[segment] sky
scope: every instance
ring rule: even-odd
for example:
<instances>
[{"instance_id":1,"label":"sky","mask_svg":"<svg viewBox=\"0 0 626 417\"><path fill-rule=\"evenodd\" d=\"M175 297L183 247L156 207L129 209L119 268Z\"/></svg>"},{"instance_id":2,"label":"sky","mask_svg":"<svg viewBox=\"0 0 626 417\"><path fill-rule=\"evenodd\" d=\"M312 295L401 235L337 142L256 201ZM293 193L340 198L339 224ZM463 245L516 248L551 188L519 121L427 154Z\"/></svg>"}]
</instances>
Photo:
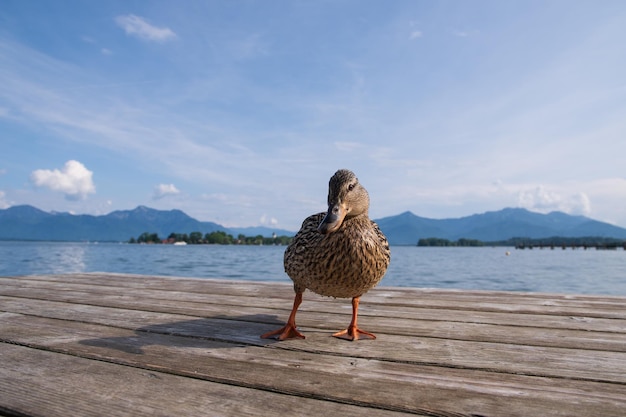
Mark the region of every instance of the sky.
<instances>
[{"instance_id":1,"label":"sky","mask_svg":"<svg viewBox=\"0 0 626 417\"><path fill-rule=\"evenodd\" d=\"M0 5L0 209L27 203L46 211L99 215L143 205L163 210L179 209L199 220L216 222L227 227L266 226L295 231L307 215L326 210L328 180L337 169L351 169L370 193L370 218L381 218L409 211L428 218L455 218L514 206L544 213L555 211L586 216L626 228L626 2L621 0L425 1L324 0L220 1L95 1L1 0Z\"/></svg>"}]
</instances>

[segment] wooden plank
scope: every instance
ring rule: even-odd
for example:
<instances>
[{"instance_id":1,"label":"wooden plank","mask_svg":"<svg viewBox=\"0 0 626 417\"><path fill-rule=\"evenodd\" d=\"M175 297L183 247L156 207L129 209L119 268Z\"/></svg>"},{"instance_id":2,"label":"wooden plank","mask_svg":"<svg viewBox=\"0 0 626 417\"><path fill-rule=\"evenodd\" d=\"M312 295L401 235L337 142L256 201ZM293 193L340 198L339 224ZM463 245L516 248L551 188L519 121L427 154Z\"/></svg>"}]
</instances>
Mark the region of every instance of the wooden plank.
<instances>
[{"instance_id":1,"label":"wooden plank","mask_svg":"<svg viewBox=\"0 0 626 417\"><path fill-rule=\"evenodd\" d=\"M199 299L190 300L184 294L172 295L171 299L153 298L154 294L150 291L142 292L138 290L108 290L102 294L99 287L88 289L55 291L49 288L1 286L0 293L16 297L35 298L96 305L117 306L124 308L138 308L155 311L171 311L185 314L208 315L236 306L249 310L252 314L273 313L279 316L286 316L291 303L270 297L240 297L205 294ZM601 319L583 316L552 316L483 312L470 310L461 313L457 310L434 309L377 305L369 303L366 295L360 317L385 317L390 321L389 326L400 323L402 319L432 321L443 321L447 323L464 323L491 324L520 327L556 328L574 330L617 332L626 333L626 321L617 319ZM349 314L350 304L344 300L330 300L309 293L301 309L301 317L308 312L324 315L328 313L344 315ZM323 321L328 321L328 317L322 317Z\"/></svg>"},{"instance_id":2,"label":"wooden plank","mask_svg":"<svg viewBox=\"0 0 626 417\"><path fill-rule=\"evenodd\" d=\"M626 352L618 352L542 347L486 342L461 341L432 338L381 335L375 343L337 343L336 339L329 337L331 332L321 332L327 337L320 337L315 344L308 339L304 341L291 341L278 345L285 348L321 354L325 353L369 359L384 359L388 361L470 369L480 369L496 372L559 378L574 378L584 380L626 383ZM153 324L147 324L151 317L145 313L140 316L136 327L140 332L169 334L257 346L272 345L271 341L258 339L258 335L273 327L253 322L233 319L199 319L179 316L165 322L161 317L156 317ZM19 315L4 321L0 327L2 331L4 341L25 343L29 341L13 339L23 330L44 322L49 319ZM307 337L320 329L304 327ZM133 317L129 313L124 320L133 328ZM81 321L85 314L80 314Z\"/></svg>"},{"instance_id":3,"label":"wooden plank","mask_svg":"<svg viewBox=\"0 0 626 417\"><path fill-rule=\"evenodd\" d=\"M502 374L485 371L426 366L367 359L346 355L325 355L294 350L285 350L280 347L272 349L149 332L139 332L67 321L56 322L49 319L38 319L27 326L15 315L12 328L2 328L2 334L23 332L20 340L12 341L29 347L119 364L135 368L203 379L213 382L341 403L348 403L368 408L396 410L411 413L434 415L571 415L597 409L606 416L617 415L626 408L626 389L623 385L573 380L558 380ZM328 335L314 333L309 342L316 345L328 342Z\"/></svg>"},{"instance_id":4,"label":"wooden plank","mask_svg":"<svg viewBox=\"0 0 626 417\"><path fill-rule=\"evenodd\" d=\"M184 291L205 293L208 288L215 294L246 296L257 296L263 293L272 294L277 291L274 295L279 297L283 295L290 299L293 295L291 283L288 279L283 282L264 282L182 278L170 277L155 277L115 274L103 274L91 273L54 276L33 276L23 277L18 279L52 282L50 281L106 286L148 289L160 289L168 291ZM468 290L379 287L372 292L372 302L379 302L378 297L383 301L390 297L397 301L402 299L404 294L408 294L407 299L427 301L430 297L438 300L453 299L454 301L467 300L472 302L481 301L499 303L502 299L514 298L517 304L544 305L559 305L566 302L568 306L595 307L605 305L610 308L623 306L624 297L590 295L556 294ZM417 293L420 297L412 296Z\"/></svg>"},{"instance_id":5,"label":"wooden plank","mask_svg":"<svg viewBox=\"0 0 626 417\"><path fill-rule=\"evenodd\" d=\"M530 312L540 309L542 314L569 314L577 309L593 309L594 314L605 314L615 318L626 318L623 307L624 299L619 297L582 296L482 291L464 292L456 290L435 290L408 288L404 289L392 288L377 288L367 294L368 301L373 304L381 303L387 305L399 304L405 307L453 308L489 311ZM144 276L140 285L120 278L114 280L115 284L111 285L111 279L96 275L85 276L70 276L67 280L61 277L52 282L62 282L67 285L55 287L65 290L91 288L95 286L102 287L102 292L107 293L107 287L111 287L113 291L120 287L144 291L151 290L155 298L164 297L168 299L184 294L187 300L201 300L205 294L242 297L294 298L291 284L209 280L154 277L155 283L150 283ZM44 286L50 282L36 277L4 278L4 283L28 287L33 282Z\"/></svg>"},{"instance_id":6,"label":"wooden plank","mask_svg":"<svg viewBox=\"0 0 626 417\"><path fill-rule=\"evenodd\" d=\"M596 318L592 326L584 326L584 332L566 332L527 329L516 323L515 328L509 327L504 322L496 326L486 326L480 323L460 326L443 312L437 311L439 323L431 323L426 320L415 321L415 317L421 317L421 314L412 314L413 320L400 319L396 317L381 317L386 311L373 309L372 320L368 320L374 330L391 333L465 340L490 341L505 343L515 343L515 340L522 340L524 344L543 346L581 347L585 349L605 349L619 351L623 350L622 339L616 334L591 332L592 327L602 331L612 332L624 330L624 324L614 320L605 320L604 324L609 323L614 327L604 330ZM112 300L100 294L79 293L75 299L64 292L62 299L94 305L100 304L125 308L137 308L156 311L171 311L191 315L208 316L229 310L223 306L200 303L194 304L189 309L179 301L160 301L157 306L150 300L145 300L135 295L114 296ZM343 302L340 316L335 317L319 310L325 309L320 307L314 316L300 314L304 319L301 323L306 326L332 330L344 325L347 306ZM265 307L252 309L237 306L237 311L246 312L252 320L255 316L258 321L266 323L279 323L267 313L273 311ZM32 297L35 292L32 288L19 290L24 294ZM581 321L567 317L568 327ZM339 302L317 302L326 308ZM541 320L535 319L531 325L537 325ZM372 309L366 307L364 317ZM473 313L464 317L473 318ZM208 297L206 301L215 301ZM286 316L286 310L282 315Z\"/></svg>"},{"instance_id":7,"label":"wooden plank","mask_svg":"<svg viewBox=\"0 0 626 417\"><path fill-rule=\"evenodd\" d=\"M516 311L514 316L511 311L506 312L481 309L480 303L468 304L463 311L452 299L448 304L449 308L399 305L397 301L388 299L386 303L372 303L370 299L376 294L377 289L363 297L362 316L380 316L383 310L386 317L399 318L404 317L451 321L468 321L485 323L519 325L533 327L558 327L568 329L593 330L597 329L618 332L626 332L626 326L613 320L621 320L624 309L602 313L596 308L577 308L575 312L570 308L558 315L552 314L542 314L540 310L534 313ZM293 295L291 291L286 292L285 286L270 285L271 291L257 296L226 295L209 292L202 294L177 291L155 291L126 289L102 289L98 286L85 285L80 288L55 287L54 283L37 286L10 284L0 286L0 293L7 295L80 302L80 295L91 296L98 294L101 303L112 303L117 301L154 300L153 305L184 302L195 302L197 308L210 304L243 305L271 310L284 311L290 308ZM351 307L347 300L339 300L329 303L323 298L311 293L306 293L302 311L315 311L344 312ZM501 303L516 303L516 298L508 299L503 298ZM220 282L210 281L201 283L203 287ZM287 294L284 301L280 297L281 289ZM511 318L508 323L493 318ZM234 291L239 290L239 285L233 283Z\"/></svg>"},{"instance_id":8,"label":"wooden plank","mask_svg":"<svg viewBox=\"0 0 626 417\"><path fill-rule=\"evenodd\" d=\"M345 415L358 417L368 410L364 407L212 382L196 378L183 377L154 369L141 369L103 361L96 361L76 356L12 345L2 345L0 353L3 365L0 369L0 411L10 415L59 417L76 416L143 416L256 416L269 414L303 416ZM405 414L379 409L369 410L386 417L400 416Z\"/></svg>"},{"instance_id":9,"label":"wooden plank","mask_svg":"<svg viewBox=\"0 0 626 417\"><path fill-rule=\"evenodd\" d=\"M34 280L46 282L88 283L95 285L119 287L174 290L181 289L193 292L204 292L203 289L210 288L212 292L234 295L235 290L239 295L254 295L278 289L285 289L287 294L291 297L292 282L287 278L281 282L227 280L208 278L197 278L162 276L153 276L113 273L84 273L53 275L32 275L20 277L4 277L9 280L16 279ZM466 298L472 300L482 297L489 297L496 301L504 297L513 297L519 301L537 302L541 301L558 302L563 299L569 303L577 301L623 304L624 300L623 296L599 295L561 294L525 292L445 289L426 288L392 287L379 286L374 291L384 297L391 296L395 298L401 297L404 293L414 291L435 296L439 299L446 297L457 299ZM208 287L203 285L197 281L211 283Z\"/></svg>"},{"instance_id":10,"label":"wooden plank","mask_svg":"<svg viewBox=\"0 0 626 417\"><path fill-rule=\"evenodd\" d=\"M119 274L88 273L81 274L61 275L53 278L63 282L69 282L82 283L89 282L95 285L125 286L134 285L139 288L146 288L173 290L180 289L203 292L203 288L209 288L216 293L236 295L253 295L285 288L290 299L292 295L292 282L286 278L281 282L244 281L201 278L188 278L166 277ZM557 294L523 292L445 289L397 287L379 286L374 290L377 297L387 298L387 295L399 300L405 293L417 292L422 295L432 295L438 299L451 298L455 300L468 299L473 302L478 299L484 299L497 302L503 298L513 297L521 304L528 303L534 304L557 303L564 301L571 305L578 302L582 305L592 305L596 303L618 306L623 305L624 297L617 296L603 295ZM196 281L212 281L209 287L201 285ZM39 279L49 281L48 276L44 276ZM29 278L37 279L38 277L34 276Z\"/></svg>"},{"instance_id":11,"label":"wooden plank","mask_svg":"<svg viewBox=\"0 0 626 417\"><path fill-rule=\"evenodd\" d=\"M543 328L539 329L516 326L473 323L456 323L439 319L435 321L402 319L374 315L362 320L373 331L383 334L389 334L457 340L477 341L534 346L576 348L587 350L601 350L623 352L625 336L611 332L580 330L568 330ZM135 316L144 317L151 312L153 320L164 320L167 316L153 310L152 306L144 301L140 302L118 303L113 310L111 304L106 307L98 308L93 300L85 304L77 304L62 302L30 299L27 303L20 298L0 296L4 311L47 317L67 319L80 315L81 319L96 323L124 326ZM189 317L198 317L245 320L279 327L282 323L278 317L267 314L266 309L238 307L236 311L237 315L228 316L229 313L236 313L218 305L204 305L191 311L184 308L178 303L171 303L168 309L161 304L162 312L167 311ZM299 323L305 327L328 330L338 329L349 319L345 313L339 316L326 313L317 313L313 315L301 313ZM136 310L143 305L147 308Z\"/></svg>"},{"instance_id":12,"label":"wooden plank","mask_svg":"<svg viewBox=\"0 0 626 417\"><path fill-rule=\"evenodd\" d=\"M258 339L258 335L282 324L290 308L293 292L290 284L238 282L99 274L0 278L0 359L10 364L11 371L0 370L0 413L9 409L3 393L7 392L14 407L25 405L21 388L40 394L42 399L27 415L41 415L47 401L60 407L59 413L72 411L54 401L55 395L78 392L78 409L89 402L89 384L68 376L75 371L63 369L68 381L50 378L20 380L16 376L32 355L47 354L79 361L86 366L93 362L103 367L105 393L116 387L112 379L122 366L129 379L139 381L141 372L175 377L182 388L187 380L209 385L209 393L227 386L240 391L245 413L230 412L235 405L218 413L222 415L265 415L254 406L276 398L286 415L299 415L287 409L303 400L314 401L324 415L337 406L351 407L343 414L384 411L434 416L505 415L626 415L626 323L623 310L625 298L613 297L380 288L366 295L361 310L361 325L379 334L379 340L350 343L330 337L331 332L348 324L350 309L348 300L334 300L307 293L298 320L308 339L280 342ZM157 415L159 409L144 392L130 395L134 403ZM6 346L23 349L16 357L3 357ZM41 372L53 372L53 367L40 360ZM58 384L46 394L47 384ZM4 384L6 374L12 383Z\"/></svg>"},{"instance_id":13,"label":"wooden plank","mask_svg":"<svg viewBox=\"0 0 626 417\"><path fill-rule=\"evenodd\" d=\"M510 332L515 335L518 328L530 327L531 339L539 337L547 329L581 330L587 332L626 333L626 324L621 320L580 317L561 317L534 315L516 315L501 313L461 312L454 310L431 310L427 309L395 311L390 311L365 304L361 311L361 316L367 318L369 324L370 317L405 318L413 318L415 331L423 327L423 322L433 321L432 326L454 326L458 323L466 323L485 324L517 327ZM59 296L41 291L23 290L5 292L13 295L16 303L22 298L36 296L52 300L70 303L105 306L159 312L169 312L201 317L213 317L218 316L234 307L215 303L220 301L208 297L205 303L188 302L176 300L153 300L146 297L139 298L133 297L117 296L113 298L87 293ZM320 326L328 328L333 321L340 325L349 312L343 309L341 316L334 319L327 317L330 313L323 310L333 310L328 301L316 307L317 303L308 300L304 304L299 315L302 324L313 318L324 321ZM281 309L277 308L240 306L237 310L248 315L251 320L256 319L269 323L285 320L288 314L287 304ZM534 327L540 328L536 336L531 335ZM449 332L447 337L452 337L453 333ZM596 336L588 333L589 338ZM32 297L25 300L34 300ZM391 329L385 329L388 333Z\"/></svg>"}]
</instances>

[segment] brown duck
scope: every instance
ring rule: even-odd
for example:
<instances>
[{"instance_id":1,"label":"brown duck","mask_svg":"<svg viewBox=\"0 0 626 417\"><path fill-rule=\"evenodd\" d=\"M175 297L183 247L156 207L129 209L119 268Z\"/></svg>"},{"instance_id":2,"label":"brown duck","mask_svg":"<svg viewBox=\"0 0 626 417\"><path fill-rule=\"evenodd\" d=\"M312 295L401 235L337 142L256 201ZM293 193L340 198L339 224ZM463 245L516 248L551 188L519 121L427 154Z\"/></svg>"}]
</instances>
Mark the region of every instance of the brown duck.
<instances>
[{"instance_id":1,"label":"brown duck","mask_svg":"<svg viewBox=\"0 0 626 417\"><path fill-rule=\"evenodd\" d=\"M360 297L378 283L384 275L390 262L390 251L388 241L377 225L368 216L369 196L365 188L361 185L353 172L343 169L336 172L329 180L328 211L312 215L305 219L299 231L285 251L284 258L284 269L294 283L295 298L292 311L285 326L277 330L263 334L261 338L276 338L280 340L306 337L296 329L295 317L297 310L301 303L304 291L308 289L320 295L342 298L352 298L352 320L347 329L337 332L333 336L350 340L357 340L361 335L375 340L375 335L360 329L357 325L357 316Z\"/></svg>"}]
</instances>

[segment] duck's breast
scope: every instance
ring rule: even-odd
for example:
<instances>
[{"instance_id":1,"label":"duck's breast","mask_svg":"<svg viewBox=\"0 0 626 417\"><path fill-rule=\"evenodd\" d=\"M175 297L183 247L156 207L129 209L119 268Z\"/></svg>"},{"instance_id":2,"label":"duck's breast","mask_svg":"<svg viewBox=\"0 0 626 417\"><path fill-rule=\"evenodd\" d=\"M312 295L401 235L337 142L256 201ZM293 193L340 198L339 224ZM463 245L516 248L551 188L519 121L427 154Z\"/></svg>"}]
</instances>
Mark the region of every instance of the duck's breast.
<instances>
[{"instance_id":1,"label":"duck's breast","mask_svg":"<svg viewBox=\"0 0 626 417\"><path fill-rule=\"evenodd\" d=\"M296 292L299 286L305 287L321 295L344 298L349 298L362 295L378 283L384 275L389 264L390 256L388 243L376 224L367 218L367 222L348 222L334 233L323 235L318 232L316 226L314 233L297 235L285 254L285 269L296 285ZM309 217L313 222L322 220L324 212L320 219L319 215Z\"/></svg>"}]
</instances>

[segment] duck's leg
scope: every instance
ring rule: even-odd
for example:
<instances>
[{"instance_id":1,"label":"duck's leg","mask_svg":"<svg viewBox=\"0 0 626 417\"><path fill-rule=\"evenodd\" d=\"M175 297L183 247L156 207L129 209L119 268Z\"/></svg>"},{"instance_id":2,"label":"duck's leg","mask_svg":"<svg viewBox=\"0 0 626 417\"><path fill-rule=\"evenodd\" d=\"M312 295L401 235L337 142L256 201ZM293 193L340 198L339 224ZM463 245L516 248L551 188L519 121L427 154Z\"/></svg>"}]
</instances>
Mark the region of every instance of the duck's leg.
<instances>
[{"instance_id":1,"label":"duck's leg","mask_svg":"<svg viewBox=\"0 0 626 417\"><path fill-rule=\"evenodd\" d=\"M352 305L353 309L351 322L347 329L341 331L332 335L335 337L341 338L353 341L359 339L361 335L367 338L372 339L376 339L376 336L373 334L362 330L358 328L357 323L358 308L360 300L360 296L352 298Z\"/></svg>"},{"instance_id":2,"label":"duck's leg","mask_svg":"<svg viewBox=\"0 0 626 417\"><path fill-rule=\"evenodd\" d=\"M305 339L305 336L297 330L295 320L297 310L300 305L302 301L303 295L302 293L296 293L292 310L286 324L281 328L277 330L266 333L260 336L260 337L265 339L270 338L274 338L282 341L283 340L293 338Z\"/></svg>"}]
</instances>

